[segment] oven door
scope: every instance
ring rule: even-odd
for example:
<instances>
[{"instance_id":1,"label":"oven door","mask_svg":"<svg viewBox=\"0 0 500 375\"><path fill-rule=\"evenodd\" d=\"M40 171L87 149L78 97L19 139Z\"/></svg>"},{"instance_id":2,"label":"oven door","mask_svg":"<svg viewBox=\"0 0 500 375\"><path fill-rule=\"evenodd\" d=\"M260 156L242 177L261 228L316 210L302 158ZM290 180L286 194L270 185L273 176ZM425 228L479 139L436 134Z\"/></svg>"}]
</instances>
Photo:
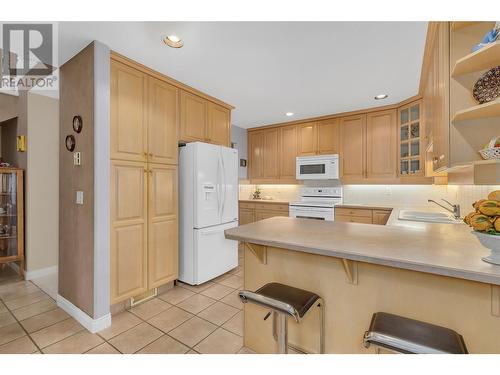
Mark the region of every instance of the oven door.
<instances>
[{"instance_id":1,"label":"oven door","mask_svg":"<svg viewBox=\"0 0 500 375\"><path fill-rule=\"evenodd\" d=\"M299 180L307 180L312 179L316 180L331 179L339 179L338 157L297 157L296 162L296 178Z\"/></svg>"},{"instance_id":2,"label":"oven door","mask_svg":"<svg viewBox=\"0 0 500 375\"><path fill-rule=\"evenodd\" d=\"M303 218L319 220L334 221L334 208L320 207L296 206L290 205L289 210L289 216L296 218Z\"/></svg>"}]
</instances>

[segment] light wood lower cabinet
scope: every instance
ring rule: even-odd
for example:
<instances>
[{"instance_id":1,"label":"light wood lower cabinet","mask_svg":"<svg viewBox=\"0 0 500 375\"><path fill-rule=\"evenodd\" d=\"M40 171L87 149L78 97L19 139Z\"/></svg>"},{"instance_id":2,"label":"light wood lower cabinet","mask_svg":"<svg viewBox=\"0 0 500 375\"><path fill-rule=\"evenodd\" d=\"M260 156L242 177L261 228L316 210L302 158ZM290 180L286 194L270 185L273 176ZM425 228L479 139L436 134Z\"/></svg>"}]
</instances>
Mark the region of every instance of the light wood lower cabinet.
<instances>
[{"instance_id":1,"label":"light wood lower cabinet","mask_svg":"<svg viewBox=\"0 0 500 375\"><path fill-rule=\"evenodd\" d=\"M110 186L111 194L111 304L117 303L177 278L178 273L177 192L177 166L121 161L112 161Z\"/></svg>"},{"instance_id":2,"label":"light wood lower cabinet","mask_svg":"<svg viewBox=\"0 0 500 375\"><path fill-rule=\"evenodd\" d=\"M112 161L110 173L111 177L110 185L111 197L110 203L111 217L110 250L111 278L111 304L116 303L143 292L147 291L147 228L148 224L147 209L148 204L147 197L147 165L143 163L124 161Z\"/></svg>"},{"instance_id":3,"label":"light wood lower cabinet","mask_svg":"<svg viewBox=\"0 0 500 375\"><path fill-rule=\"evenodd\" d=\"M263 202L239 202L239 225L242 225L265 219L277 216L289 216L289 208L288 204L269 202L261 203Z\"/></svg>"},{"instance_id":4,"label":"light wood lower cabinet","mask_svg":"<svg viewBox=\"0 0 500 375\"><path fill-rule=\"evenodd\" d=\"M148 183L149 187L148 244L148 289L156 287L176 279L178 275L178 185L178 175L176 166L164 165L149 165L149 179Z\"/></svg>"},{"instance_id":5,"label":"light wood lower cabinet","mask_svg":"<svg viewBox=\"0 0 500 375\"><path fill-rule=\"evenodd\" d=\"M372 224L385 225L391 213L391 210L374 209L362 208L355 208L335 207L335 221L359 223Z\"/></svg>"}]
</instances>

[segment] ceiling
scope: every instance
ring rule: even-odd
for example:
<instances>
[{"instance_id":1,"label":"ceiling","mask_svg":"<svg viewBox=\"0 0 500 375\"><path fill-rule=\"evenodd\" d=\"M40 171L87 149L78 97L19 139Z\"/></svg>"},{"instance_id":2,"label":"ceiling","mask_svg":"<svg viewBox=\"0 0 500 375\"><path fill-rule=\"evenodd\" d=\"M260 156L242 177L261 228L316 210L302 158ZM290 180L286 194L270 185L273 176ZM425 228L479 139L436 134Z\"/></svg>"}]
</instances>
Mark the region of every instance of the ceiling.
<instances>
[{"instance_id":1,"label":"ceiling","mask_svg":"<svg viewBox=\"0 0 500 375\"><path fill-rule=\"evenodd\" d=\"M245 128L395 103L415 95L418 89L427 26L427 22L85 22L64 22L59 24L59 63L63 63L94 39L107 44L111 49L169 76L235 106L232 117L233 125ZM162 35L175 34L184 40L184 48L171 49L162 43ZM380 93L389 94L388 100L376 101L372 98ZM295 112L294 117L285 117L284 112Z\"/></svg>"}]
</instances>

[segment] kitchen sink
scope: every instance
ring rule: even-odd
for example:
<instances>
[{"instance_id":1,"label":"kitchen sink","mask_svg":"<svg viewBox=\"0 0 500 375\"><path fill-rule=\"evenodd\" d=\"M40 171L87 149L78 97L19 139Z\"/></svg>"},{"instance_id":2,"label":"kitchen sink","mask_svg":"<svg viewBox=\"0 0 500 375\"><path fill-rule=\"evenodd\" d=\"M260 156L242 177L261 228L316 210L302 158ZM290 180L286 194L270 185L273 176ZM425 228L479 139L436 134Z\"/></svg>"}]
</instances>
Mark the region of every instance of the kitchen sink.
<instances>
[{"instance_id":1,"label":"kitchen sink","mask_svg":"<svg viewBox=\"0 0 500 375\"><path fill-rule=\"evenodd\" d=\"M418 211L404 210L399 211L399 220L416 221L434 223L444 223L459 224L463 223L461 219L457 219L451 214L440 212Z\"/></svg>"}]
</instances>

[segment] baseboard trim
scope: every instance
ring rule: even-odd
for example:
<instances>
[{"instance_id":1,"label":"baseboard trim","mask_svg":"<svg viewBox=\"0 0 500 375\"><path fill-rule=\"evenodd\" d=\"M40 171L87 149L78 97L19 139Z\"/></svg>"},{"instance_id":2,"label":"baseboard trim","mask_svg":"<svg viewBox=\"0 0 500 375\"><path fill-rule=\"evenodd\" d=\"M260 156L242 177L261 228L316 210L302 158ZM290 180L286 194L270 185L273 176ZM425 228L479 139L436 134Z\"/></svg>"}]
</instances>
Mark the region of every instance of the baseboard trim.
<instances>
[{"instance_id":1,"label":"baseboard trim","mask_svg":"<svg viewBox=\"0 0 500 375\"><path fill-rule=\"evenodd\" d=\"M95 333L107 328L111 325L111 314L109 313L97 319L93 319L83 311L77 307L60 295L58 293L57 298L57 305L69 314L90 332Z\"/></svg>"},{"instance_id":2,"label":"baseboard trim","mask_svg":"<svg viewBox=\"0 0 500 375\"><path fill-rule=\"evenodd\" d=\"M58 266L50 266L52 267L48 267L30 271L26 271L25 274L25 279L28 280L32 280L41 277L47 276L58 273Z\"/></svg>"}]
</instances>

